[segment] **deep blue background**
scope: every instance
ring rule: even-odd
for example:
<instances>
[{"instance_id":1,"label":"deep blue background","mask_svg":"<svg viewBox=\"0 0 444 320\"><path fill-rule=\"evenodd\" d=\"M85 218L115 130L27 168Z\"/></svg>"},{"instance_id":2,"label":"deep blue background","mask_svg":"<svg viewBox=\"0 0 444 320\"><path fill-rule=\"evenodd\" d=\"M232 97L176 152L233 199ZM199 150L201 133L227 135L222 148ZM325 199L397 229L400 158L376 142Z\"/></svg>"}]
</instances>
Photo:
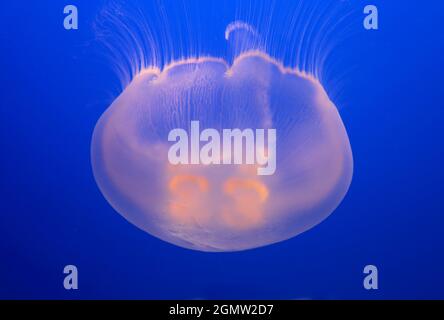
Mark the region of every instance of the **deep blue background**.
<instances>
[{"instance_id":1,"label":"deep blue background","mask_svg":"<svg viewBox=\"0 0 444 320\"><path fill-rule=\"evenodd\" d=\"M192 298L365 298L444 298L443 173L443 48L444 2L373 1L380 9L380 31L364 33L343 48L346 59L338 60L336 68L352 68L342 83L343 89L337 103L350 137L355 159L355 170L353 184L343 203L326 221L294 239L264 248L239 253L213 254L190 251L165 243L137 229L114 211L101 195L92 176L89 151L92 132L98 118L111 101L116 82L110 69L89 47L94 35L90 26L103 1L75 0L80 12L80 30L70 32L63 29L63 9L67 1L5 1L0 11L0 85L0 298ZM362 285L363 269L366 264L377 264L380 275L380 291L365 291ZM80 291L63 290L63 267L68 264L78 265Z\"/></svg>"}]
</instances>

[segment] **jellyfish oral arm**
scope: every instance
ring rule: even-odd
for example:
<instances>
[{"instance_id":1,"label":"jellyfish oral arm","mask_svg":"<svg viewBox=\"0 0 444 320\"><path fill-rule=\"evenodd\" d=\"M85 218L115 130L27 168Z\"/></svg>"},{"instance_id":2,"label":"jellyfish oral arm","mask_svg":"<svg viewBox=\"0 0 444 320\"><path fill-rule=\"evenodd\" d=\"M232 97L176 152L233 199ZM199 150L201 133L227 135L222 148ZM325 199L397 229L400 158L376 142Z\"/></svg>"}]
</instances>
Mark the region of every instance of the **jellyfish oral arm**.
<instances>
[{"instance_id":1,"label":"jellyfish oral arm","mask_svg":"<svg viewBox=\"0 0 444 320\"><path fill-rule=\"evenodd\" d=\"M168 142L176 142L169 148L168 155L169 162L173 165L186 165L190 164L197 165L201 164L206 165L239 165L243 164L250 165L257 165L257 175L273 175L276 170L276 129L246 129L242 130L238 129L222 129L222 136L219 131L211 128L200 131L200 125L199 121L192 121L190 126L191 130L190 136L185 129L175 129L171 130L168 136Z\"/></svg>"}]
</instances>

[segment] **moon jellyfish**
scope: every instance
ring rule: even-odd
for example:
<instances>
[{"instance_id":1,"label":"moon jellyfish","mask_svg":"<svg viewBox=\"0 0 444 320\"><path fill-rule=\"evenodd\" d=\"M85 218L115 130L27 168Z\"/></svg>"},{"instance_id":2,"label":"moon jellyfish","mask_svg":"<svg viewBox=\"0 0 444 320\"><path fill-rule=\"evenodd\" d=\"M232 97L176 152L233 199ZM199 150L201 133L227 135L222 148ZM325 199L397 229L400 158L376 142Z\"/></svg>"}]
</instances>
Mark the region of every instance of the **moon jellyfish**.
<instances>
[{"instance_id":1,"label":"moon jellyfish","mask_svg":"<svg viewBox=\"0 0 444 320\"><path fill-rule=\"evenodd\" d=\"M293 237L320 223L336 209L346 194L351 182L353 169L352 153L347 133L338 111L320 82L314 75L296 68L288 67L267 52L258 30L246 22L236 21L226 28L225 37L231 52L224 57L202 56L183 58L168 62L161 66L152 65L141 67L121 93L99 119L93 134L91 152L93 173L100 190L113 208L135 226L158 238L181 247L208 252L240 251L276 243ZM228 165L199 164L172 164L167 157L172 144L168 137L171 131L179 128L190 133L192 121L199 121L200 132L210 129L222 132L227 129L276 130L275 171L269 175L257 175L258 163L240 163ZM200 149L206 144L202 139L197 142ZM236 157L233 151L228 157Z\"/></svg>"}]
</instances>

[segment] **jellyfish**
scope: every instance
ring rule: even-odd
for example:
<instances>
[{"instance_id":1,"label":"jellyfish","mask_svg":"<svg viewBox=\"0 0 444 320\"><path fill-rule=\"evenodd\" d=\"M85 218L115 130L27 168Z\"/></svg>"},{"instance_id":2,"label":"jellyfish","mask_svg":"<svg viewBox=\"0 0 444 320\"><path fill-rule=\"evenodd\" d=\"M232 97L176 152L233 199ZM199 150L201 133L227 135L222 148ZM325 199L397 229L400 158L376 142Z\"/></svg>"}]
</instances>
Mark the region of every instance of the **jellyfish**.
<instances>
[{"instance_id":1,"label":"jellyfish","mask_svg":"<svg viewBox=\"0 0 444 320\"><path fill-rule=\"evenodd\" d=\"M189 249L210 252L240 251L264 246L284 241L312 228L328 217L339 205L348 191L353 176L353 159L348 135L338 110L317 78L308 72L285 66L262 47L259 32L247 23L236 21L226 27L225 38L235 49L225 58L210 56L187 57L170 62L161 67L153 66L142 67L102 115L95 126L91 146L92 169L98 187L111 206L128 221L149 234L172 244ZM168 158L171 142L168 135L174 130L180 128L189 133L193 121L198 121L201 130L210 129L222 132L227 129L276 130L275 171L269 175L258 175L258 163L204 164L200 163L172 164Z\"/></svg>"}]
</instances>

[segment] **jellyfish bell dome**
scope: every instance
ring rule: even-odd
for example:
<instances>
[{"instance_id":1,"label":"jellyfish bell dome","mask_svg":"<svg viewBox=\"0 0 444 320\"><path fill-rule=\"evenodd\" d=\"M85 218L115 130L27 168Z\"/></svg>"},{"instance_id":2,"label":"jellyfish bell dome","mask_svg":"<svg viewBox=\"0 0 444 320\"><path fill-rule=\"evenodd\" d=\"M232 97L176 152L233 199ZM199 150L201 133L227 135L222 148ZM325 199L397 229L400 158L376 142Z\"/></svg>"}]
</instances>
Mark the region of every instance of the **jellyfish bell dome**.
<instances>
[{"instance_id":1,"label":"jellyfish bell dome","mask_svg":"<svg viewBox=\"0 0 444 320\"><path fill-rule=\"evenodd\" d=\"M317 225L332 213L344 197L351 183L353 168L352 154L348 136L337 109L330 100L321 84L314 77L285 67L263 52L255 50L241 53L230 65L226 60L211 57L182 60L171 64L160 70L154 68L141 71L100 118L94 130L91 151L93 173L101 192L116 211L137 227L156 237L173 244L190 249L213 252L238 251L264 246L291 238ZM202 129L211 128L221 131L228 128L249 129L276 129L276 169L273 175L257 175L257 164L208 165L200 164L173 165L167 160L171 144L167 135L176 128L190 130L190 122L198 120Z\"/></svg>"},{"instance_id":2,"label":"jellyfish bell dome","mask_svg":"<svg viewBox=\"0 0 444 320\"><path fill-rule=\"evenodd\" d=\"M317 225L333 212L347 193L353 175L353 160L348 136L336 106L332 103L320 82L312 74L285 67L275 58L271 57L261 45L259 33L251 26L241 21L236 21L227 26L225 35L232 53L223 59L210 56L177 60L162 67L142 68L97 122L92 138L91 155L94 177L102 193L115 210L137 227L158 238L181 247L208 252L240 251L264 246L291 238ZM173 132L181 132L187 145L178 152L187 161L171 161ZM240 135L238 149L227 142L233 142L224 133L237 131ZM212 161L201 161L205 151Z\"/></svg>"}]
</instances>

